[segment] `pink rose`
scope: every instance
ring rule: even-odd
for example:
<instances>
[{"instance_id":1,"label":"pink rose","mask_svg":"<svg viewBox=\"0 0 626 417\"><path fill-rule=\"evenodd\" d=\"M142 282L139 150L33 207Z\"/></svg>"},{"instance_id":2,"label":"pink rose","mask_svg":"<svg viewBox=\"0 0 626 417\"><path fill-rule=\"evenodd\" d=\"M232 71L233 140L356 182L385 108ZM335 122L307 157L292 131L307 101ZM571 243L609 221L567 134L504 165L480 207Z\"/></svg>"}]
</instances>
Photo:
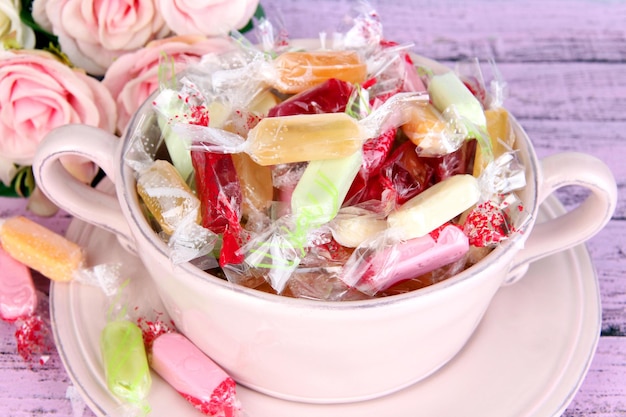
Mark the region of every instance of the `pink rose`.
<instances>
[{"instance_id":1,"label":"pink rose","mask_svg":"<svg viewBox=\"0 0 626 417\"><path fill-rule=\"evenodd\" d=\"M49 0L33 0L31 7L31 14L35 22L42 28L49 32L52 32L52 25L46 13L46 4Z\"/></svg>"},{"instance_id":2,"label":"pink rose","mask_svg":"<svg viewBox=\"0 0 626 417\"><path fill-rule=\"evenodd\" d=\"M151 42L146 47L118 58L108 69L102 82L117 100L118 116L118 132L123 133L132 115L151 93L158 88L159 78L159 64L163 65L164 69L170 71L170 62L162 62L165 54L168 60L174 60L174 70L177 74L189 64L198 62L203 55L212 52L219 53L233 48L232 42L226 38L208 38L201 36L178 36Z\"/></svg>"},{"instance_id":3,"label":"pink rose","mask_svg":"<svg viewBox=\"0 0 626 417\"><path fill-rule=\"evenodd\" d=\"M230 30L243 28L253 15L259 2L258 0L158 0L163 17L168 25L178 35L191 34L197 34L210 36L227 34Z\"/></svg>"},{"instance_id":4,"label":"pink rose","mask_svg":"<svg viewBox=\"0 0 626 417\"><path fill-rule=\"evenodd\" d=\"M116 120L116 105L109 91L99 82L82 71L68 67L51 54L43 51L27 50L0 51L0 154L4 164L30 165L35 152L40 142L48 132L59 126L72 123L81 123L99 127L109 132L114 132ZM67 164L71 172L84 180L95 171L93 166L74 160Z\"/></svg>"},{"instance_id":5,"label":"pink rose","mask_svg":"<svg viewBox=\"0 0 626 417\"><path fill-rule=\"evenodd\" d=\"M63 51L75 65L94 75L103 75L112 62L122 54L141 48L150 41L165 36L170 31L166 27L154 0L137 0L133 1L117 0L98 1L90 0L46 0L45 9L54 34L58 36L59 43Z\"/></svg>"}]
</instances>

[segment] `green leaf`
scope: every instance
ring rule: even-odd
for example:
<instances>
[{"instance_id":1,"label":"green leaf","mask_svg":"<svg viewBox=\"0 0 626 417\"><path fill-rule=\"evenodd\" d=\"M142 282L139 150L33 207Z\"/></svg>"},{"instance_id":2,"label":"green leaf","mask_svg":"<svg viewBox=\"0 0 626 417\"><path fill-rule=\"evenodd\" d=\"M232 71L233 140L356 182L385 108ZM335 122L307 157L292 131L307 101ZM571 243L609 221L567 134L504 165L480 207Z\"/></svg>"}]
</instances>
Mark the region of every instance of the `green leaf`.
<instances>
[{"instance_id":1,"label":"green leaf","mask_svg":"<svg viewBox=\"0 0 626 417\"><path fill-rule=\"evenodd\" d=\"M13 187L11 186L6 186L4 183L0 182L0 196L5 197L20 197L15 191Z\"/></svg>"},{"instance_id":2,"label":"green leaf","mask_svg":"<svg viewBox=\"0 0 626 417\"><path fill-rule=\"evenodd\" d=\"M36 41L35 49L47 49L51 44L58 49L60 49L57 37L40 26L32 17L32 6L33 0L21 0L20 18L23 23L33 29L35 33Z\"/></svg>"},{"instance_id":3,"label":"green leaf","mask_svg":"<svg viewBox=\"0 0 626 417\"><path fill-rule=\"evenodd\" d=\"M254 28L254 19L259 20L266 17L265 12L263 8L260 3L259 3L255 12L253 16L243 28L239 29L239 33L244 33L248 32Z\"/></svg>"},{"instance_id":4,"label":"green leaf","mask_svg":"<svg viewBox=\"0 0 626 417\"><path fill-rule=\"evenodd\" d=\"M9 197L29 197L35 187L35 182L31 167L29 166L18 167L18 170L9 186L1 182L0 183L0 196Z\"/></svg>"},{"instance_id":5,"label":"green leaf","mask_svg":"<svg viewBox=\"0 0 626 417\"><path fill-rule=\"evenodd\" d=\"M20 168L17 173L12 183L13 188L17 195L21 197L27 197L31 194L35 187L35 181L32 170L32 167L28 166Z\"/></svg>"}]
</instances>

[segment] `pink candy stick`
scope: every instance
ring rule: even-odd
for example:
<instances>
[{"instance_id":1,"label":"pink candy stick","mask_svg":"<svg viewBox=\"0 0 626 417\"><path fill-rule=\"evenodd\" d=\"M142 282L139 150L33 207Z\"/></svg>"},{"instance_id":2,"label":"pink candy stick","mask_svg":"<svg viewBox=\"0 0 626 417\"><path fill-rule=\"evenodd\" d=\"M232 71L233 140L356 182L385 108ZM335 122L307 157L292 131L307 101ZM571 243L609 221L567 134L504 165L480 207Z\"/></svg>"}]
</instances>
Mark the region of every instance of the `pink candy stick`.
<instances>
[{"instance_id":1,"label":"pink candy stick","mask_svg":"<svg viewBox=\"0 0 626 417\"><path fill-rule=\"evenodd\" d=\"M4 249L0 247L0 318L7 321L13 321L19 318L23 318L33 314L37 305L37 298L31 274L30 269L20 262L12 258Z\"/></svg>"},{"instance_id":2,"label":"pink candy stick","mask_svg":"<svg viewBox=\"0 0 626 417\"><path fill-rule=\"evenodd\" d=\"M182 335L175 333L167 333L158 337L153 343L150 362L153 369L197 409L204 414L214 417L232 417L237 415L238 403L235 397L235 381L200 350Z\"/></svg>"},{"instance_id":3,"label":"pink candy stick","mask_svg":"<svg viewBox=\"0 0 626 417\"><path fill-rule=\"evenodd\" d=\"M465 255L469 249L468 239L460 228L450 225L443 228L436 241L430 234L398 243L389 247L374 252L371 256L359 260L355 267L347 269L342 279L349 285L364 293L373 295L398 283L419 276L456 261Z\"/></svg>"}]
</instances>

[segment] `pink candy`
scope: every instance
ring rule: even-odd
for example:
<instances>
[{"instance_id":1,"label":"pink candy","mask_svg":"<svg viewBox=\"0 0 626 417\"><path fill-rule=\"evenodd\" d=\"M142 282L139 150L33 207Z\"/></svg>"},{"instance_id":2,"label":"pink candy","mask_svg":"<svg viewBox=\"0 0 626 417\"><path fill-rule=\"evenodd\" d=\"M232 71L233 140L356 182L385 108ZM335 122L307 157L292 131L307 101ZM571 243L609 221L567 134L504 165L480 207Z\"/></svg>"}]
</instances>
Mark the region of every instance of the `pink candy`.
<instances>
[{"instance_id":1,"label":"pink candy","mask_svg":"<svg viewBox=\"0 0 626 417\"><path fill-rule=\"evenodd\" d=\"M176 333L167 333L160 336L152 344L151 367L198 410L207 415L214 417L236 417L239 408L235 395L235 381L185 337Z\"/></svg>"},{"instance_id":2,"label":"pink candy","mask_svg":"<svg viewBox=\"0 0 626 417\"><path fill-rule=\"evenodd\" d=\"M31 274L30 269L10 256L0 246L0 269L1 273L0 280L0 318L7 321L13 321L33 314L37 305L37 298Z\"/></svg>"},{"instance_id":3,"label":"pink candy","mask_svg":"<svg viewBox=\"0 0 626 417\"><path fill-rule=\"evenodd\" d=\"M347 262L341 279L348 285L355 288L364 293L372 295L403 281L419 276L461 259L469 250L469 240L458 226L448 225L441 230L436 238L431 234L390 245L382 245L368 253L368 249L362 256L353 257Z\"/></svg>"}]
</instances>

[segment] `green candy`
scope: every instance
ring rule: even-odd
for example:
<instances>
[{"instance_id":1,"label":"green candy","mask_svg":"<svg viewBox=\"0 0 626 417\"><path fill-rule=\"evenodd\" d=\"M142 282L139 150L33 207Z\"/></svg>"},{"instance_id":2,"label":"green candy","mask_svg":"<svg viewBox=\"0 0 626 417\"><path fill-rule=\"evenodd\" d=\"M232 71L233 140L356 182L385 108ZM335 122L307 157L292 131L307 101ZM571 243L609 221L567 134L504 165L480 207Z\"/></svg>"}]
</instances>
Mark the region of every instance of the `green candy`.
<instances>
[{"instance_id":1,"label":"green candy","mask_svg":"<svg viewBox=\"0 0 626 417\"><path fill-rule=\"evenodd\" d=\"M158 123L163 135L167 149L171 157L172 163L186 182L194 172L190 152L184 140L176 133L171 129L171 122L188 122L191 118L191 111L189 107L176 91L169 89L163 89L154 101L154 105L158 112Z\"/></svg>"},{"instance_id":2,"label":"green candy","mask_svg":"<svg viewBox=\"0 0 626 417\"><path fill-rule=\"evenodd\" d=\"M428 89L433 105L441 112L443 112L450 107L454 106L460 116L466 119L478 127L486 131L486 118L481 104L459 78L454 72L448 72L443 74L433 76L429 82Z\"/></svg>"},{"instance_id":3,"label":"green candy","mask_svg":"<svg viewBox=\"0 0 626 417\"><path fill-rule=\"evenodd\" d=\"M136 324L126 320L110 321L101 332L101 349L107 385L110 391L121 400L134 404L140 405L145 402L151 387L151 376L141 330Z\"/></svg>"},{"instance_id":4,"label":"green candy","mask_svg":"<svg viewBox=\"0 0 626 417\"><path fill-rule=\"evenodd\" d=\"M437 110L443 113L450 109L454 109L459 117L467 121L466 125L468 132L468 138L472 138L476 139L487 161L493 160L493 154L491 144L488 138L486 117L482 105L456 74L452 72L432 76L429 82L428 90L432 103Z\"/></svg>"}]
</instances>

